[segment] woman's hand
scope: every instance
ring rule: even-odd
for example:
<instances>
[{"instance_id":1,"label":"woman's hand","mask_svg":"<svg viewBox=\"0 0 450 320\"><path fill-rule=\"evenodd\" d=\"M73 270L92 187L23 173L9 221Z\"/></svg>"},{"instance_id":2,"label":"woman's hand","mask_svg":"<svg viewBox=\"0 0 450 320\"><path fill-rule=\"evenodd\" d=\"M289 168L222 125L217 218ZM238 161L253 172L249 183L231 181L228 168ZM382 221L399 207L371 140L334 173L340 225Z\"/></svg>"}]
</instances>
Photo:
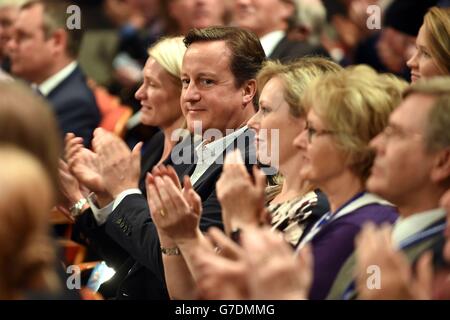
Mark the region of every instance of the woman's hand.
<instances>
[{"instance_id":1,"label":"woman's hand","mask_svg":"<svg viewBox=\"0 0 450 320\"><path fill-rule=\"evenodd\" d=\"M216 185L217 195L222 207L222 214L226 232L229 233L232 229L249 225L256 225L262 221L261 213L264 212L264 204L266 181L265 175L260 170L255 167L253 169L254 181L247 171L242 158L240 151L236 150L229 154L225 160L222 174Z\"/></svg>"},{"instance_id":2,"label":"woman's hand","mask_svg":"<svg viewBox=\"0 0 450 320\"><path fill-rule=\"evenodd\" d=\"M291 248L284 240L281 235L270 231L269 229L259 229L254 228L245 230L242 235L242 244L249 262L248 282L250 295L251 299L265 300L268 299L306 299L312 282L313 274L313 261L310 246L305 246L296 256Z\"/></svg>"}]
</instances>

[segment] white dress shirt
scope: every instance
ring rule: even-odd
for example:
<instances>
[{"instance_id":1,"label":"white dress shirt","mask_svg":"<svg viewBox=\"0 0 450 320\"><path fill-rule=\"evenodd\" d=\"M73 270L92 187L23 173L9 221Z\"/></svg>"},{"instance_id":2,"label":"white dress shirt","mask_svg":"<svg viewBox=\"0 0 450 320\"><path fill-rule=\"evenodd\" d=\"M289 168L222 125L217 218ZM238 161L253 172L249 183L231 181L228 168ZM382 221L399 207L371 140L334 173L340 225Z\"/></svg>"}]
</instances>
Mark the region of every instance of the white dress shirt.
<instances>
[{"instance_id":1,"label":"white dress shirt","mask_svg":"<svg viewBox=\"0 0 450 320\"><path fill-rule=\"evenodd\" d=\"M285 32L281 30L277 30L269 33L260 38L260 41L264 51L266 55L266 57L269 57L273 52L276 47L279 43L285 36Z\"/></svg>"},{"instance_id":2,"label":"white dress shirt","mask_svg":"<svg viewBox=\"0 0 450 320\"><path fill-rule=\"evenodd\" d=\"M222 156L228 146L240 135L247 129L247 125L220 139L209 143L204 140L195 150L198 156L196 168L190 178L192 185L194 185L202 176L211 165L216 162L223 164ZM98 208L95 203L95 199L93 193L87 198L98 225L105 224L109 216L118 206L126 196L133 194L143 194L139 189L128 189L120 193L116 198L116 199L103 208Z\"/></svg>"},{"instance_id":3,"label":"white dress shirt","mask_svg":"<svg viewBox=\"0 0 450 320\"><path fill-rule=\"evenodd\" d=\"M65 67L36 87L38 88L40 93L45 96L47 97L50 93L53 90L63 81L76 69L77 65L78 65L76 61L73 61Z\"/></svg>"}]
</instances>

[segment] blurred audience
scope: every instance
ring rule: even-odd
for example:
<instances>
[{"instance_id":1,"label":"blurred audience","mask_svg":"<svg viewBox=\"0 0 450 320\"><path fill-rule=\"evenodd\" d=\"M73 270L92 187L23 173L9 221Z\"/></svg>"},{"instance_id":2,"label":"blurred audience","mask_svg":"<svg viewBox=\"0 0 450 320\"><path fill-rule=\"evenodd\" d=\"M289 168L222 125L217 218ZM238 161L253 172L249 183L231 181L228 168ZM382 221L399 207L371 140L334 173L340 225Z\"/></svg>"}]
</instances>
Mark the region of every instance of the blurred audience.
<instances>
[{"instance_id":1,"label":"blurred audience","mask_svg":"<svg viewBox=\"0 0 450 320\"><path fill-rule=\"evenodd\" d=\"M232 14L232 23L237 26L252 31L259 37L267 57L271 59L277 59L286 62L307 55L329 55L314 39L318 35L313 33L316 30L306 29L309 27L305 21L299 21L296 12L299 11L299 18L303 12L302 10L307 10L316 4L307 2L298 4L292 0L233 0L234 4ZM289 26L298 27L299 25L304 27L303 38L301 41L297 40L290 40L288 37ZM311 35L311 41L307 40Z\"/></svg>"},{"instance_id":2,"label":"blurred audience","mask_svg":"<svg viewBox=\"0 0 450 320\"><path fill-rule=\"evenodd\" d=\"M0 74L4 72L10 72L10 63L8 54L6 46L12 35L13 25L18 16L20 7L26 0L2 0L0 3Z\"/></svg>"},{"instance_id":3,"label":"blurred audience","mask_svg":"<svg viewBox=\"0 0 450 320\"><path fill-rule=\"evenodd\" d=\"M11 144L25 150L33 155L42 162L42 166L46 169L55 190L59 190L58 165L58 159L61 154L61 147L59 139L60 134L57 128L57 124L55 118L46 102L42 98L35 95L30 89L19 83L10 82L6 83L0 82L0 116L0 143L7 144Z\"/></svg>"},{"instance_id":4,"label":"blurred audience","mask_svg":"<svg viewBox=\"0 0 450 320\"><path fill-rule=\"evenodd\" d=\"M202 28L214 26L223 26L228 24L229 16L229 9L228 0L165 0L160 2L166 21L165 21L168 34L179 35L186 35L191 28Z\"/></svg>"},{"instance_id":5,"label":"blurred audience","mask_svg":"<svg viewBox=\"0 0 450 320\"><path fill-rule=\"evenodd\" d=\"M81 39L81 30L73 29L68 31L66 21L67 15L66 11L70 3L62 1L38 0L27 2L20 10L18 17L14 25L13 35L7 47L11 60L11 73L29 82L35 91L46 98L49 102L56 116L60 128L63 133L73 132L83 138L85 146L89 146L92 138L93 130L98 126L100 119L99 111L94 97L87 85L85 79L76 59Z\"/></svg>"},{"instance_id":6,"label":"blurred audience","mask_svg":"<svg viewBox=\"0 0 450 320\"><path fill-rule=\"evenodd\" d=\"M34 156L40 163L50 181L53 202L49 205L52 207L59 203L63 203L67 200L61 190L58 173L58 160L61 155L60 132L58 131L56 119L50 108L43 98L35 95L30 89L19 83L12 82L4 83L0 83L0 95L3 97L0 101L0 143L10 145L22 149ZM37 294L36 298L76 299L80 298L76 290L69 290L65 287L62 287L63 290L55 295L52 294L44 296ZM63 269L60 261L55 261L54 266L62 283L65 283L67 275ZM59 232L59 229L55 228L53 229ZM46 213L49 214L50 210Z\"/></svg>"},{"instance_id":7,"label":"blurred audience","mask_svg":"<svg viewBox=\"0 0 450 320\"><path fill-rule=\"evenodd\" d=\"M5 145L0 145L0 183L2 187L0 198L0 240L2 244L0 252L0 299L26 299L29 294L56 292L60 289L61 285L55 271L56 255L49 232L49 214L54 202L54 190L52 182L45 169L39 161L24 151Z\"/></svg>"}]
</instances>

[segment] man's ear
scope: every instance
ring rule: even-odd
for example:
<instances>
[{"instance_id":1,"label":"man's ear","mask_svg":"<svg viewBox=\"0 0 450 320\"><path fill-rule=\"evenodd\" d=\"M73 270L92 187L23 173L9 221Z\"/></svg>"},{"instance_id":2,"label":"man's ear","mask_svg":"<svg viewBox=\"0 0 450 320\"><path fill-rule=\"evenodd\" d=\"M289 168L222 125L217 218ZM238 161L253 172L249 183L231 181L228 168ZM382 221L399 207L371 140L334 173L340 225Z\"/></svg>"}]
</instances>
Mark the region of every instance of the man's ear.
<instances>
[{"instance_id":1,"label":"man's ear","mask_svg":"<svg viewBox=\"0 0 450 320\"><path fill-rule=\"evenodd\" d=\"M242 88L242 92L243 96L242 97L243 107L245 108L247 105L253 101L253 99L257 92L257 84L255 79L251 79L251 80L246 81Z\"/></svg>"},{"instance_id":2,"label":"man's ear","mask_svg":"<svg viewBox=\"0 0 450 320\"><path fill-rule=\"evenodd\" d=\"M431 178L433 182L440 183L450 178L450 147L445 149L437 152L435 160L433 164L432 170L431 173Z\"/></svg>"},{"instance_id":3,"label":"man's ear","mask_svg":"<svg viewBox=\"0 0 450 320\"><path fill-rule=\"evenodd\" d=\"M66 31L61 28L54 31L54 32L52 36L53 44L53 49L54 53L66 52L67 48L67 38L68 36Z\"/></svg>"}]
</instances>

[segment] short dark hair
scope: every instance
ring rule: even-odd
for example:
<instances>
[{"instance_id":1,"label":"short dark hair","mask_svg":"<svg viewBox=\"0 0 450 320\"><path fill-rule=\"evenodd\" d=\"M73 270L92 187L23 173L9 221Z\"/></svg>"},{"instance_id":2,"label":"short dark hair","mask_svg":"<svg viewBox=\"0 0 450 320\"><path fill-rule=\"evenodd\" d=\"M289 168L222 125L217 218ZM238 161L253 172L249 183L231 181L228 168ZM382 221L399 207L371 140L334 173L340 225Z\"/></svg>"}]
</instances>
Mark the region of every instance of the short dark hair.
<instances>
[{"instance_id":1,"label":"short dark hair","mask_svg":"<svg viewBox=\"0 0 450 320\"><path fill-rule=\"evenodd\" d=\"M46 38L48 38L58 29L63 29L67 34L67 46L66 51L69 56L75 59L78 55L81 44L83 33L81 29L67 29L67 17L68 19L67 8L70 6L76 4L63 0L32 0L25 3L21 8L21 10L29 9L37 5L42 5L44 9L43 18L43 30Z\"/></svg>"},{"instance_id":2,"label":"short dark hair","mask_svg":"<svg viewBox=\"0 0 450 320\"><path fill-rule=\"evenodd\" d=\"M184 38L184 42L187 47L196 42L224 41L231 52L230 65L230 69L235 79L235 83L236 87L241 87L247 80L256 79L257 74L260 70L266 58L263 48L258 38L253 32L234 27L209 27L201 29L191 29Z\"/></svg>"}]
</instances>

